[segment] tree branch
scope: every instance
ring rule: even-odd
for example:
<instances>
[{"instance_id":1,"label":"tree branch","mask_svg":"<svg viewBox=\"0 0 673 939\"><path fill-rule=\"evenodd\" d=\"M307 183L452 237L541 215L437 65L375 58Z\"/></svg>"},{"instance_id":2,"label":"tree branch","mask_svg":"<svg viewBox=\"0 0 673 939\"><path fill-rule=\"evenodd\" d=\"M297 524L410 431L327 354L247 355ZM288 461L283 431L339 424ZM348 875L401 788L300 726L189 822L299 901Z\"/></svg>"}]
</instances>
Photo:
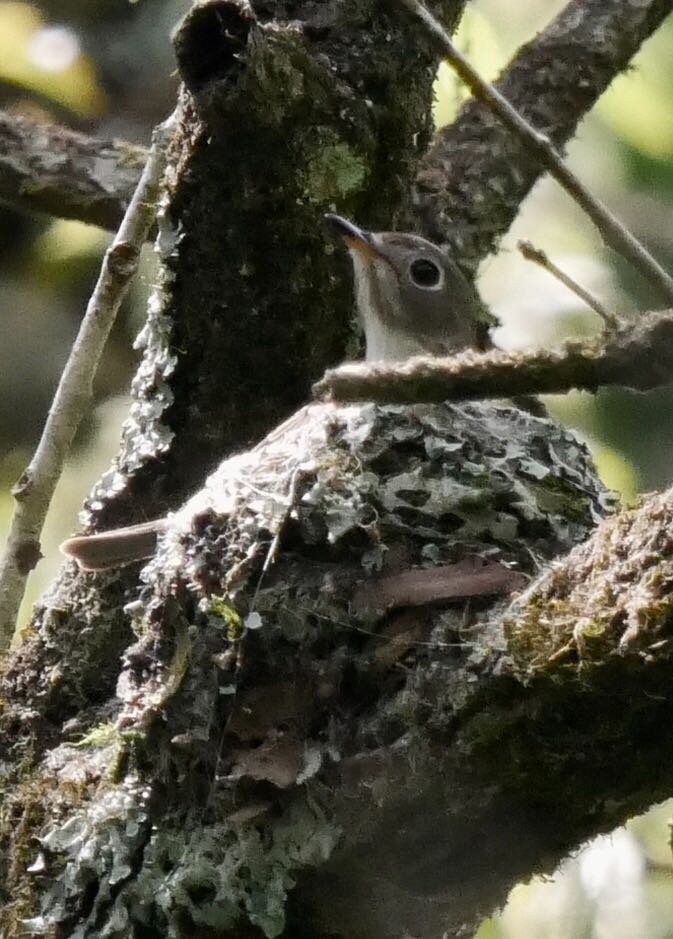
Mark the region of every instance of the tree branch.
<instances>
[{"instance_id":1,"label":"tree branch","mask_svg":"<svg viewBox=\"0 0 673 939\"><path fill-rule=\"evenodd\" d=\"M106 141L92 138L57 125L37 123L19 116L0 112L0 202L20 211L47 213L59 217L74 219L116 231L131 199L147 157L147 151L142 147L122 141Z\"/></svg>"},{"instance_id":2,"label":"tree branch","mask_svg":"<svg viewBox=\"0 0 673 939\"><path fill-rule=\"evenodd\" d=\"M494 351L485 353L467 352L449 358L417 357L402 363L349 363L327 371L323 379L314 385L314 395L326 395L338 401L373 401L384 403L440 402L446 400L477 400L549 393L564 393L575 388L595 392L599 387L612 385L645 391L673 382L673 311L646 314L591 343L584 341L568 341L559 351L513 352Z\"/></svg>"},{"instance_id":3,"label":"tree branch","mask_svg":"<svg viewBox=\"0 0 673 939\"><path fill-rule=\"evenodd\" d=\"M533 40L522 47L494 87L539 134L547 137L561 151L585 113L589 111L617 73L621 72L646 38L659 26L673 7L672 0L571 0L557 18ZM481 101L471 100L463 107L456 122L440 131L421 165L417 180L417 211L421 229L435 241L448 243L456 259L473 273L482 258L491 253L518 213L520 204L544 170L530 149L514 137Z\"/></svg>"},{"instance_id":4,"label":"tree branch","mask_svg":"<svg viewBox=\"0 0 673 939\"><path fill-rule=\"evenodd\" d=\"M15 506L0 567L0 650L6 648L12 638L28 575L40 558L40 537L46 515L77 429L92 399L92 384L103 349L118 310L137 269L141 250L154 220L165 166L168 136L174 128L176 118L172 117L156 129L146 165L118 231L105 254L98 279L51 405L40 440L30 463L12 490Z\"/></svg>"},{"instance_id":5,"label":"tree branch","mask_svg":"<svg viewBox=\"0 0 673 939\"><path fill-rule=\"evenodd\" d=\"M595 312L602 320L606 331L616 331L620 326L619 317L609 310L584 288L554 263L545 252L535 246L528 240L519 240L517 246L523 257L527 260L537 264L564 285Z\"/></svg>"},{"instance_id":6,"label":"tree branch","mask_svg":"<svg viewBox=\"0 0 673 939\"><path fill-rule=\"evenodd\" d=\"M656 285L659 291L669 302L673 302L673 279L601 201L592 195L565 163L547 136L529 124L498 90L483 80L453 43L439 21L417 0L401 0L404 4L423 24L428 34L443 52L452 68L467 85L477 99L484 103L521 142L534 159L547 170L593 221L607 244L629 261L645 279Z\"/></svg>"},{"instance_id":7,"label":"tree branch","mask_svg":"<svg viewBox=\"0 0 673 939\"><path fill-rule=\"evenodd\" d=\"M586 539L610 502L581 443L556 425L501 406L382 408L314 405L262 447L228 460L172 523L139 589L132 570L82 576L67 565L33 620L31 635L4 665L1 692L0 931L101 933L128 930L185 938L205 929L241 939L262 933L377 939L466 933L526 873L551 868L570 847L670 789L671 748L659 731L671 721L669 650L663 634L614 654L621 624L604 633L606 658L582 668L569 644L563 596L530 605L525 636L503 625L503 571L527 579ZM240 0L198 0L176 35L183 113L169 156L168 206L160 227L160 277L142 337L144 355L121 455L89 507L93 526L165 511L195 487L228 447L241 449L303 400L308 381L343 354L352 303L350 270L326 256L316 216L333 206L383 228L406 211L405 190L429 131L433 57L376 4L297 0L290 23L271 18L284 5ZM628 587L605 584L606 607L617 594L652 631L666 623L667 561L653 562L652 535L665 556L671 517L661 503L627 548L636 566ZM471 578L469 607L457 599L455 572L474 557L498 566ZM545 672L534 646L551 624L560 632ZM432 578L402 576L397 586L385 578L432 568ZM598 550L580 571L586 579L603 559ZM461 2L432 5L459 16ZM635 762L632 740L644 742Z\"/></svg>"}]
</instances>

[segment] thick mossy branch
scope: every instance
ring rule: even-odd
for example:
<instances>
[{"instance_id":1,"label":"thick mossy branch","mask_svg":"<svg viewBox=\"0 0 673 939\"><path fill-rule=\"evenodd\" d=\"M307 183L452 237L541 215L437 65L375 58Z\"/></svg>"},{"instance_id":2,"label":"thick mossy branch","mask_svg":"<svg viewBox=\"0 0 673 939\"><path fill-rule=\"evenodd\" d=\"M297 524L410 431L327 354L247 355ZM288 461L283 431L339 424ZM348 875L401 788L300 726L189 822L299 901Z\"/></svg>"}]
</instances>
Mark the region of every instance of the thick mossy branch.
<instances>
[{"instance_id":1,"label":"thick mossy branch","mask_svg":"<svg viewBox=\"0 0 673 939\"><path fill-rule=\"evenodd\" d=\"M498 90L536 130L547 136L561 150L617 73L621 72L646 38L654 32L673 8L672 0L571 0L550 25L522 48L495 84ZM438 134L418 173L416 213L422 230L435 241L446 243L460 264L473 273L480 261L492 252L513 221L523 200L545 169L482 102L470 101L464 106L457 120Z\"/></svg>"},{"instance_id":2,"label":"thick mossy branch","mask_svg":"<svg viewBox=\"0 0 673 939\"><path fill-rule=\"evenodd\" d=\"M574 661L587 669L594 665L605 665L607 658L614 656L630 657L669 656L673 648L673 490L649 497L636 509L604 522L590 540L579 547L528 590L504 618L511 653L531 677L539 672L550 673Z\"/></svg>"},{"instance_id":3,"label":"thick mossy branch","mask_svg":"<svg viewBox=\"0 0 673 939\"><path fill-rule=\"evenodd\" d=\"M616 386L645 391L673 382L673 311L645 314L592 342L573 340L557 351L507 352L496 350L486 353L467 352L448 358L418 357L402 363L352 363L330 370L314 387L314 394L328 396L338 401L375 401L381 403L398 403L439 402L445 400L482 400L550 393L562 393L575 389L595 391L604 386Z\"/></svg>"}]
</instances>

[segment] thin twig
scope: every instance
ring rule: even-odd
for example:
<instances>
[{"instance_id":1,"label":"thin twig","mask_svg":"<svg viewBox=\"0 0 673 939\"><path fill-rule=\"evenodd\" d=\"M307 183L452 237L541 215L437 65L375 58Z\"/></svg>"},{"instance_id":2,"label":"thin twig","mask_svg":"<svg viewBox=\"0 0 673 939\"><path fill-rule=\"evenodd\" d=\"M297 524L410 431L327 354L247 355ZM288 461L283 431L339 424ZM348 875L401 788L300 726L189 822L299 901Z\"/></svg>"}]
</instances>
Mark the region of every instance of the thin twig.
<instances>
[{"instance_id":1,"label":"thin twig","mask_svg":"<svg viewBox=\"0 0 673 939\"><path fill-rule=\"evenodd\" d=\"M283 603L279 605L279 610L295 617L299 613L312 616L318 620L323 620L332 627L336 626L346 631L353 632L375 639L383 643L390 643L390 636L358 625L323 614L312 608L296 603L291 608ZM465 639L450 643L438 641L431 641L409 640L409 646L438 650L449 649L460 649L465 650L476 646L477 642L471 642Z\"/></svg>"},{"instance_id":2,"label":"thin twig","mask_svg":"<svg viewBox=\"0 0 673 939\"><path fill-rule=\"evenodd\" d=\"M294 471L291 476L287 499L287 505L282 517L277 524L277 528L266 554L250 605L250 613L255 612L261 588L266 575L270 569L276 562L278 557L281 541L289 519L297 507L299 486L306 477L306 466L300 465Z\"/></svg>"},{"instance_id":3,"label":"thin twig","mask_svg":"<svg viewBox=\"0 0 673 939\"><path fill-rule=\"evenodd\" d=\"M544 251L536 247L529 240L520 240L517 245L519 250L525 259L537 264L548 272L563 284L600 316L604 323L605 329L609 331L616 331L620 325L620 319L609 311L591 294L557 266Z\"/></svg>"},{"instance_id":4,"label":"thin twig","mask_svg":"<svg viewBox=\"0 0 673 939\"><path fill-rule=\"evenodd\" d=\"M117 233L105 254L99 276L57 389L38 445L30 463L12 490L15 506L4 556L0 565L0 648L6 647L11 640L28 575L40 558L40 537L47 510L77 429L92 399L92 383L103 349L118 310L137 268L141 249L154 219L166 162L166 146L176 122L176 113L155 129L151 150L140 180Z\"/></svg>"},{"instance_id":5,"label":"thin twig","mask_svg":"<svg viewBox=\"0 0 673 939\"><path fill-rule=\"evenodd\" d=\"M454 70L470 89L474 95L491 109L507 127L519 137L539 161L582 208L595 224L607 244L631 262L645 278L656 285L669 302L673 302L673 279L647 250L601 202L591 194L569 169L546 135L535 130L516 110L498 90L484 81L453 43L449 35L438 20L417 0L400 0L424 25L428 34L439 47Z\"/></svg>"},{"instance_id":6,"label":"thin twig","mask_svg":"<svg viewBox=\"0 0 673 939\"><path fill-rule=\"evenodd\" d=\"M328 371L314 387L314 393L342 402L366 400L381 403L397 403L440 402L448 400L486 400L544 393L563 393L573 389L595 390L601 386L615 385L643 391L673 382L673 309L659 313L648 313L591 343L575 341L568 342L561 350L511 353L497 350L485 353L469 351L447 358L417 357L398 363L351 363Z\"/></svg>"}]
</instances>

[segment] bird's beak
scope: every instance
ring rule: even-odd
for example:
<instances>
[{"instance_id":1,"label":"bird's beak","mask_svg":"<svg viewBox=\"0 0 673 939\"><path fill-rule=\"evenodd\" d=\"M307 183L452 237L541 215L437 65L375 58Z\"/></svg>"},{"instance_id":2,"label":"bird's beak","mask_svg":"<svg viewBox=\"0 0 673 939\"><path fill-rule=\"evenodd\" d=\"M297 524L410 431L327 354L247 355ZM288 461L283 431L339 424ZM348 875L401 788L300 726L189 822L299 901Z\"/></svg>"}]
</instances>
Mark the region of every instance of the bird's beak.
<instances>
[{"instance_id":1,"label":"bird's beak","mask_svg":"<svg viewBox=\"0 0 673 939\"><path fill-rule=\"evenodd\" d=\"M336 230L342 237L349 249L356 251L365 259L371 261L375 259L380 259L380 253L374 245L371 234L365 230L360 228L352 222L338 215L331 213L326 213L324 217Z\"/></svg>"}]
</instances>

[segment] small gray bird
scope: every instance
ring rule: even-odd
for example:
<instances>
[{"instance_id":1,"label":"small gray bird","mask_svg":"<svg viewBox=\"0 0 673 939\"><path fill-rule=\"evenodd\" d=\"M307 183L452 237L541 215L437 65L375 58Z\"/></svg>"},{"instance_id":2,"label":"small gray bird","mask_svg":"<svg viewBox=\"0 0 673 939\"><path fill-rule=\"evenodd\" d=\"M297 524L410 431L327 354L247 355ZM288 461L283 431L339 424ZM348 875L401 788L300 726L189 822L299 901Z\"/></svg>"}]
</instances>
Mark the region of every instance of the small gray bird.
<instances>
[{"instance_id":1,"label":"small gray bird","mask_svg":"<svg viewBox=\"0 0 673 939\"><path fill-rule=\"evenodd\" d=\"M356 302L364 330L367 360L402 360L418 354L447 355L472 347L483 348L486 343L486 326L480 319L481 304L476 293L455 264L440 248L418 235L392 232L376 233L365 231L341 216L327 213L326 219L332 223L343 238L351 254L354 270Z\"/></svg>"},{"instance_id":2,"label":"small gray bird","mask_svg":"<svg viewBox=\"0 0 673 939\"><path fill-rule=\"evenodd\" d=\"M475 292L456 266L437 246L418 235L392 232L382 233L367 232L339 215L327 214L327 218L343 238L353 258L356 301L364 329L367 360L402 360L417 354L447 355L471 347L484 348L487 327L479 320L480 302ZM75 558L83 570L103 570L148 558L154 553L158 536L166 528L166 519L161 519L114 530L70 538L61 545L61 552Z\"/></svg>"}]
</instances>

